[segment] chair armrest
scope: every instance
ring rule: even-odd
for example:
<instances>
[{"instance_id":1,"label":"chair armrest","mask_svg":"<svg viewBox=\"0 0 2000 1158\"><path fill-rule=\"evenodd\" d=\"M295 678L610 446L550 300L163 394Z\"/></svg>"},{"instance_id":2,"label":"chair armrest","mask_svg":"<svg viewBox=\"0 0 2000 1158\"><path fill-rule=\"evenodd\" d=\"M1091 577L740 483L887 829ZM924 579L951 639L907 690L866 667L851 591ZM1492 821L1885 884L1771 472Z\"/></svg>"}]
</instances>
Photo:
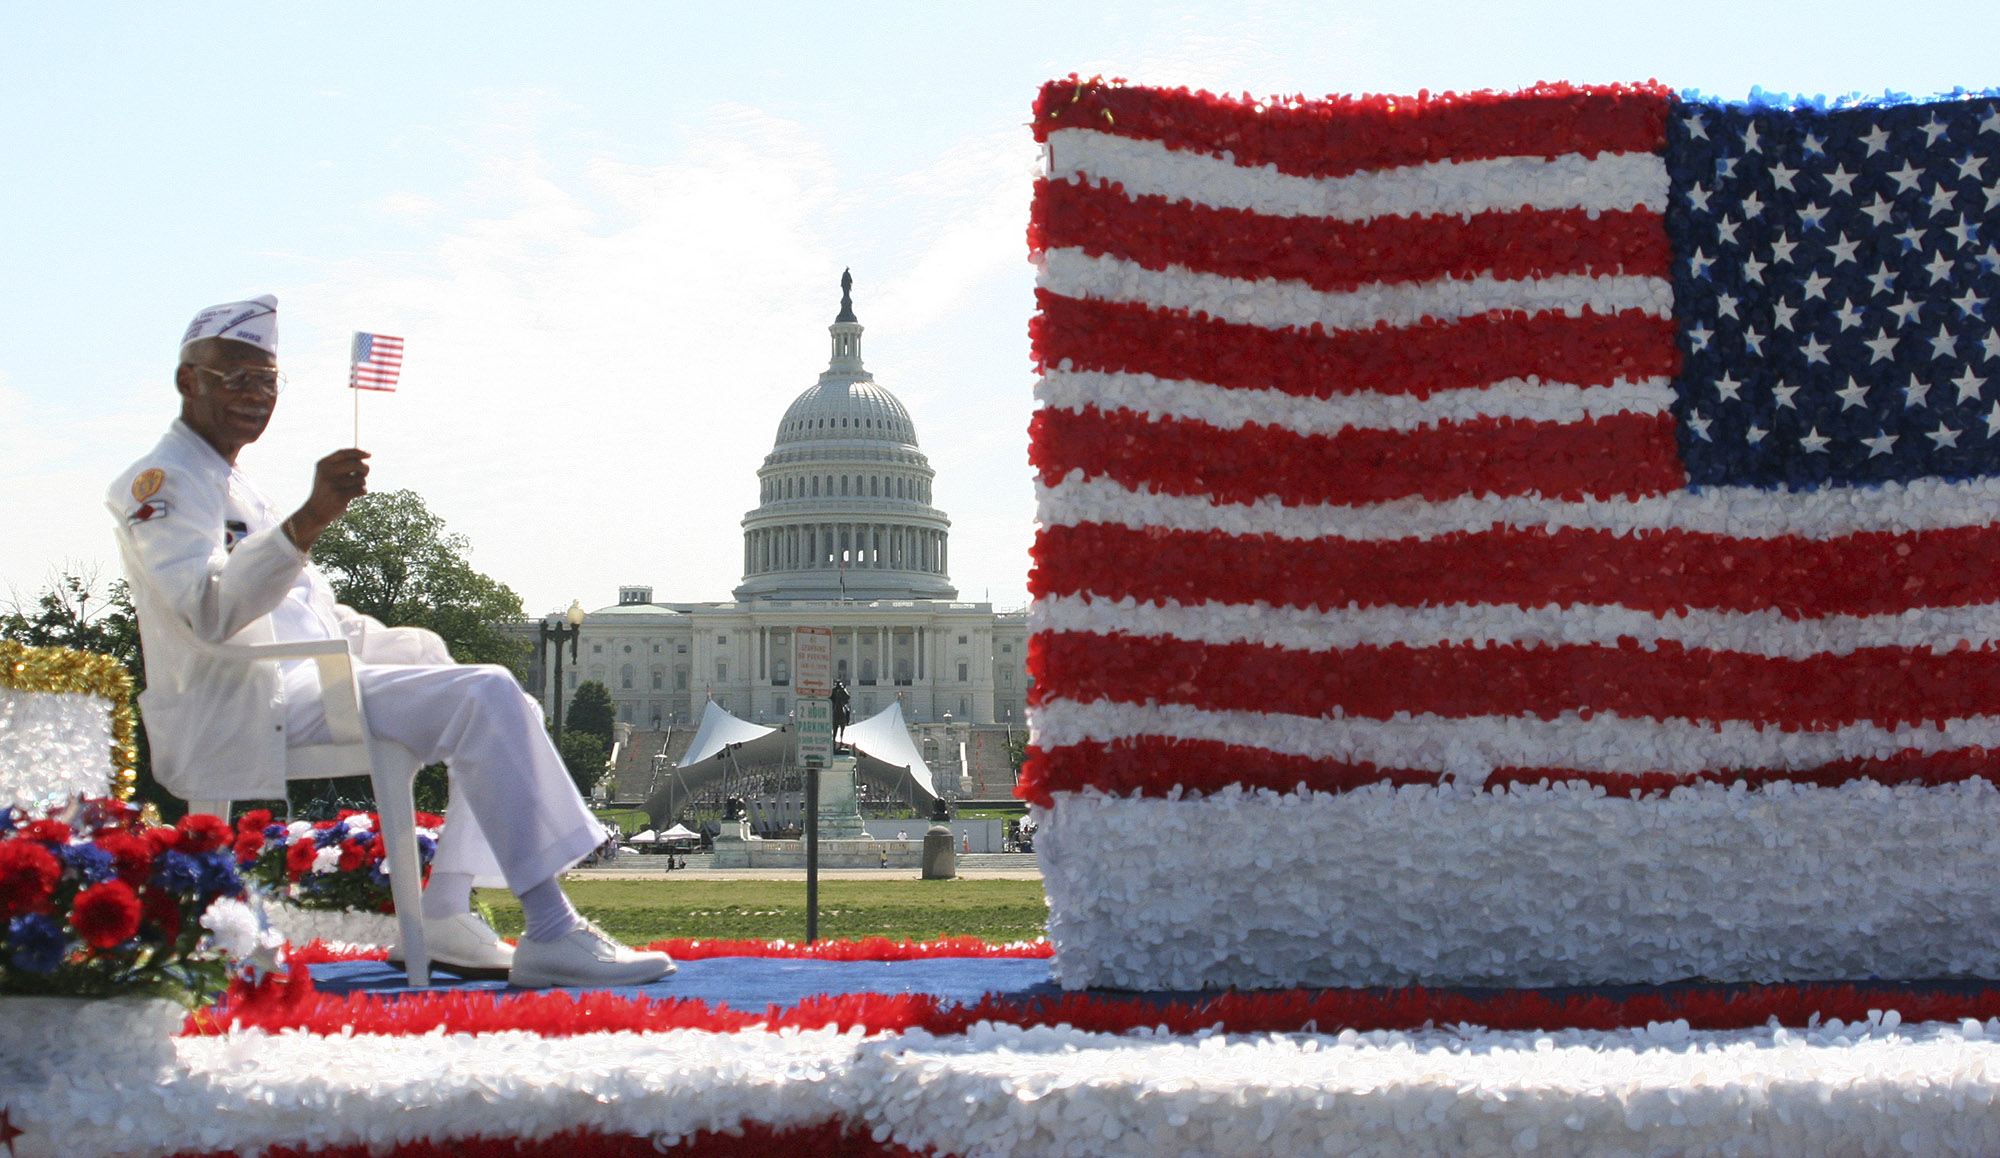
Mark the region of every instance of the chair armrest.
<instances>
[{"instance_id":1,"label":"chair armrest","mask_svg":"<svg viewBox=\"0 0 2000 1158\"><path fill-rule=\"evenodd\" d=\"M279 661L349 654L349 645L345 639L324 639L320 640L302 640L252 644L207 644L204 649L217 657L246 661Z\"/></svg>"}]
</instances>

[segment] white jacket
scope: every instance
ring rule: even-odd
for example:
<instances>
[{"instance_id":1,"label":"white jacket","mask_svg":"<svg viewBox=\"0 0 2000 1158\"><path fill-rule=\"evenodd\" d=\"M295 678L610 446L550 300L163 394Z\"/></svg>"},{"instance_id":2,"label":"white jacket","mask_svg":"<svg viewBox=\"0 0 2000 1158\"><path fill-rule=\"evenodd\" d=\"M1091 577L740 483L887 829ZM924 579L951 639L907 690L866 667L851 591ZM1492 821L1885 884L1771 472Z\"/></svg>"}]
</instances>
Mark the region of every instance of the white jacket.
<instances>
[{"instance_id":1,"label":"white jacket","mask_svg":"<svg viewBox=\"0 0 2000 1158\"><path fill-rule=\"evenodd\" d=\"M242 644L346 637L356 658L370 663L452 663L440 637L419 628L389 628L336 602L329 584L280 529L281 515L238 469L177 418L160 442L119 476L108 492L107 504L132 534L144 575L130 575L144 630L149 614L174 614L204 641ZM144 658L148 688L140 697L154 776L167 790L185 799L266 799L284 796L287 704L279 664L222 661L193 650L168 631L144 633Z\"/></svg>"}]
</instances>

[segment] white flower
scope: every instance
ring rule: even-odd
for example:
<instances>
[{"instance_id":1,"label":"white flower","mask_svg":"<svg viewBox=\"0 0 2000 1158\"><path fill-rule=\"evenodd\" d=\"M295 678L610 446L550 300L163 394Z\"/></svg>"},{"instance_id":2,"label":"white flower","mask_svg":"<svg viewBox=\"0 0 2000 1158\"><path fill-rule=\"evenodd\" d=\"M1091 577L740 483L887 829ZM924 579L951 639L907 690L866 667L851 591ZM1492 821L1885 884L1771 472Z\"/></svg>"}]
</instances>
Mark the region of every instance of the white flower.
<instances>
[{"instance_id":1,"label":"white flower","mask_svg":"<svg viewBox=\"0 0 2000 1158\"><path fill-rule=\"evenodd\" d=\"M317 850L314 856L311 871L317 873L331 872L337 870L342 848L338 845L329 845Z\"/></svg>"}]
</instances>

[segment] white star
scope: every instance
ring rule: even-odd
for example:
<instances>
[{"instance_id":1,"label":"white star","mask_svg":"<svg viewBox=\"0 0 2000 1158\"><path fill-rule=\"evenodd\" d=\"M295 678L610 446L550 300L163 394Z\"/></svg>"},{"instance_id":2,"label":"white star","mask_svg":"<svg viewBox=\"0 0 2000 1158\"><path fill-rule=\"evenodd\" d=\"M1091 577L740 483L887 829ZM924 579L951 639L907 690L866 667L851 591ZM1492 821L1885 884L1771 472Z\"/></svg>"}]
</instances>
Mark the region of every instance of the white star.
<instances>
[{"instance_id":1,"label":"white star","mask_svg":"<svg viewBox=\"0 0 2000 1158\"><path fill-rule=\"evenodd\" d=\"M1988 427L1987 433L1990 438L2000 431L2000 401L1996 401L1991 411L1985 420Z\"/></svg>"},{"instance_id":2,"label":"white star","mask_svg":"<svg viewBox=\"0 0 2000 1158\"><path fill-rule=\"evenodd\" d=\"M1697 185L1688 187L1685 195L1691 209L1702 212L1707 212L1707 201L1711 191Z\"/></svg>"},{"instance_id":3,"label":"white star","mask_svg":"<svg viewBox=\"0 0 2000 1158\"><path fill-rule=\"evenodd\" d=\"M1869 387L1857 382L1854 378L1850 376L1848 387L1834 392L1842 401L1842 410L1864 406Z\"/></svg>"},{"instance_id":4,"label":"white star","mask_svg":"<svg viewBox=\"0 0 2000 1158\"><path fill-rule=\"evenodd\" d=\"M1737 244L1736 232L1741 226L1741 222L1734 222L1723 219L1718 219L1716 226L1719 244Z\"/></svg>"},{"instance_id":5,"label":"white star","mask_svg":"<svg viewBox=\"0 0 2000 1158\"><path fill-rule=\"evenodd\" d=\"M1745 350L1751 354L1761 356L1761 344L1764 339L1764 335L1755 329L1747 329L1742 336ZM2000 336L1996 336L1994 340L2000 340Z\"/></svg>"},{"instance_id":6,"label":"white star","mask_svg":"<svg viewBox=\"0 0 2000 1158\"><path fill-rule=\"evenodd\" d=\"M1974 375L1968 365L1959 378L1952 380L1958 391L1958 397L1956 401L1961 403L1978 399L1985 379Z\"/></svg>"},{"instance_id":7,"label":"white star","mask_svg":"<svg viewBox=\"0 0 2000 1158\"><path fill-rule=\"evenodd\" d=\"M1870 155L1883 151L1888 141L1889 135L1888 131L1879 124L1874 127L1872 132L1859 139L1868 146Z\"/></svg>"},{"instance_id":8,"label":"white star","mask_svg":"<svg viewBox=\"0 0 2000 1158\"><path fill-rule=\"evenodd\" d=\"M1891 283L1899 276L1899 271L1893 270L1885 264L1880 266L1875 273L1868 275L1868 279L1873 286L1874 293L1878 295L1889 292Z\"/></svg>"},{"instance_id":9,"label":"white star","mask_svg":"<svg viewBox=\"0 0 2000 1158\"><path fill-rule=\"evenodd\" d=\"M1874 201L1866 205L1859 206L1860 211L1872 218L1877 226L1885 225L1894 211L1894 201L1885 200L1878 193Z\"/></svg>"},{"instance_id":10,"label":"white star","mask_svg":"<svg viewBox=\"0 0 2000 1158\"><path fill-rule=\"evenodd\" d=\"M1777 239L1772 242L1772 259L1774 263L1779 262L1790 263L1792 259L1792 253L1799 243L1786 236Z\"/></svg>"},{"instance_id":11,"label":"white star","mask_svg":"<svg viewBox=\"0 0 2000 1158\"><path fill-rule=\"evenodd\" d=\"M1957 338L1948 329L1941 326L1939 332L1927 339L1933 347L1932 358L1937 359L1956 357L1955 346Z\"/></svg>"},{"instance_id":12,"label":"white star","mask_svg":"<svg viewBox=\"0 0 2000 1158\"><path fill-rule=\"evenodd\" d=\"M1823 219L1830 211L1830 207L1823 205L1813 205L1804 207L1798 211L1802 230L1823 228Z\"/></svg>"},{"instance_id":13,"label":"white star","mask_svg":"<svg viewBox=\"0 0 2000 1158\"><path fill-rule=\"evenodd\" d=\"M1945 280L1955 264L1953 260L1940 251L1934 255L1932 260L1924 266L1934 282Z\"/></svg>"},{"instance_id":14,"label":"white star","mask_svg":"<svg viewBox=\"0 0 2000 1158\"><path fill-rule=\"evenodd\" d=\"M1840 165L1832 172L1823 175L1830 185L1829 193L1841 193L1852 196L1852 183L1859 174L1846 172L1844 165ZM1788 180L1785 188L1791 187Z\"/></svg>"},{"instance_id":15,"label":"white star","mask_svg":"<svg viewBox=\"0 0 2000 1158\"><path fill-rule=\"evenodd\" d=\"M1870 365L1883 360L1893 361L1893 351L1899 339L1884 330L1876 338L1864 340L1864 344L1872 351L1873 355L1870 360Z\"/></svg>"},{"instance_id":16,"label":"white star","mask_svg":"<svg viewBox=\"0 0 2000 1158\"><path fill-rule=\"evenodd\" d=\"M1899 325L1904 326L1911 324L1912 320L1920 311L1923 303L1906 297L1886 307L1888 311L1896 315L1899 320Z\"/></svg>"},{"instance_id":17,"label":"white star","mask_svg":"<svg viewBox=\"0 0 2000 1158\"><path fill-rule=\"evenodd\" d=\"M1968 151L1967 155L1955 162L1961 180L1970 179L1976 179L1983 180L1981 172L1985 163L1985 158L1977 158Z\"/></svg>"},{"instance_id":18,"label":"white star","mask_svg":"<svg viewBox=\"0 0 2000 1158\"><path fill-rule=\"evenodd\" d=\"M1712 420L1697 413L1691 413L1687 421L1688 425L1698 437L1705 441L1711 441L1708 429Z\"/></svg>"},{"instance_id":19,"label":"white star","mask_svg":"<svg viewBox=\"0 0 2000 1158\"><path fill-rule=\"evenodd\" d=\"M1707 276L1708 267L1712 265L1715 259L1706 255L1702 248L1698 247L1689 259L1690 267L1690 277L1703 277Z\"/></svg>"},{"instance_id":20,"label":"white star","mask_svg":"<svg viewBox=\"0 0 2000 1158\"><path fill-rule=\"evenodd\" d=\"M1841 240L1830 245L1829 250L1838 264L1856 262L1856 251L1861 242L1860 238L1848 238L1843 236Z\"/></svg>"},{"instance_id":21,"label":"white star","mask_svg":"<svg viewBox=\"0 0 2000 1158\"><path fill-rule=\"evenodd\" d=\"M1967 289L1960 297L1951 300L1962 310L1962 316L1983 315L1983 309L1984 299L1980 297L1971 289Z\"/></svg>"},{"instance_id":22,"label":"white star","mask_svg":"<svg viewBox=\"0 0 2000 1158\"><path fill-rule=\"evenodd\" d=\"M1926 147L1934 146L1938 137L1948 132L1949 126L1946 122L1940 121L1934 113L1929 123L1921 128L1926 133Z\"/></svg>"},{"instance_id":23,"label":"white star","mask_svg":"<svg viewBox=\"0 0 2000 1158\"><path fill-rule=\"evenodd\" d=\"M1841 331L1859 327L1863 321L1862 311L1860 307L1852 303L1845 303L1835 311L1835 316L1839 320Z\"/></svg>"},{"instance_id":24,"label":"white star","mask_svg":"<svg viewBox=\"0 0 2000 1158\"><path fill-rule=\"evenodd\" d=\"M1757 129L1754 120L1747 122L1741 135L1746 153L1754 153L1760 151L1760 144Z\"/></svg>"},{"instance_id":25,"label":"white star","mask_svg":"<svg viewBox=\"0 0 2000 1158\"><path fill-rule=\"evenodd\" d=\"M1718 392L1719 400L1740 401L1739 392L1743 384L1734 379L1732 375L1726 373L1714 383Z\"/></svg>"},{"instance_id":26,"label":"white star","mask_svg":"<svg viewBox=\"0 0 2000 1158\"><path fill-rule=\"evenodd\" d=\"M1960 431L1955 430L1940 422L1940 426L1936 431L1928 433L1924 436L1932 439L1937 449L1948 447L1955 447Z\"/></svg>"},{"instance_id":27,"label":"white star","mask_svg":"<svg viewBox=\"0 0 2000 1158\"><path fill-rule=\"evenodd\" d=\"M1736 158L1725 157L1716 159L1715 166L1716 174L1718 179L1733 177L1736 163Z\"/></svg>"},{"instance_id":28,"label":"white star","mask_svg":"<svg viewBox=\"0 0 2000 1158\"><path fill-rule=\"evenodd\" d=\"M1759 425L1751 424L1746 431L1746 442L1753 445L1762 441L1768 432Z\"/></svg>"},{"instance_id":29,"label":"white star","mask_svg":"<svg viewBox=\"0 0 2000 1158\"><path fill-rule=\"evenodd\" d=\"M1689 137L1692 138L1708 139L1705 123L1698 114L1691 114L1683 118Z\"/></svg>"},{"instance_id":30,"label":"white star","mask_svg":"<svg viewBox=\"0 0 2000 1158\"><path fill-rule=\"evenodd\" d=\"M1770 171L1775 188L1781 188L1787 190L1794 190L1793 180L1799 170L1788 167L1782 161L1772 167Z\"/></svg>"},{"instance_id":31,"label":"white star","mask_svg":"<svg viewBox=\"0 0 2000 1158\"><path fill-rule=\"evenodd\" d=\"M1962 249L1970 246L1978 227L1969 220L1962 220L1956 224L1946 228L1945 232L1949 233L1957 239L1958 246Z\"/></svg>"},{"instance_id":32,"label":"white star","mask_svg":"<svg viewBox=\"0 0 2000 1158\"><path fill-rule=\"evenodd\" d=\"M1756 282L1761 284L1763 280L1762 274L1768 263L1751 256L1746 256L1743 263L1743 275L1746 282Z\"/></svg>"},{"instance_id":33,"label":"white star","mask_svg":"<svg viewBox=\"0 0 2000 1158\"><path fill-rule=\"evenodd\" d=\"M1733 295L1725 292L1718 294L1717 301L1718 318L1723 317L1738 318L1737 308L1739 299Z\"/></svg>"},{"instance_id":34,"label":"white star","mask_svg":"<svg viewBox=\"0 0 2000 1158\"><path fill-rule=\"evenodd\" d=\"M1949 189L1940 185L1922 200L1930 213L1934 217L1953 210L1953 202L1956 195Z\"/></svg>"},{"instance_id":35,"label":"white star","mask_svg":"<svg viewBox=\"0 0 2000 1158\"><path fill-rule=\"evenodd\" d=\"M1902 242L1905 252L1920 248L1923 230L1911 224L1894 236Z\"/></svg>"},{"instance_id":36,"label":"white star","mask_svg":"<svg viewBox=\"0 0 2000 1158\"><path fill-rule=\"evenodd\" d=\"M1814 133L1807 133L1801 145L1803 151L1811 153L1815 155L1824 156L1824 141Z\"/></svg>"},{"instance_id":37,"label":"white star","mask_svg":"<svg viewBox=\"0 0 2000 1158\"><path fill-rule=\"evenodd\" d=\"M1800 387L1789 385L1779 385L1773 387L1773 394L1778 408L1786 408L1797 410L1792 397L1799 391Z\"/></svg>"},{"instance_id":38,"label":"white star","mask_svg":"<svg viewBox=\"0 0 2000 1158\"><path fill-rule=\"evenodd\" d=\"M1808 300L1818 298L1823 300L1825 287L1830 283L1831 279L1814 271L1805 278L1803 284L1804 299Z\"/></svg>"},{"instance_id":39,"label":"white star","mask_svg":"<svg viewBox=\"0 0 2000 1158\"><path fill-rule=\"evenodd\" d=\"M1826 352L1830 347L1821 341L1817 335L1812 335L1801 348L1801 352L1805 355L1809 363L1827 364Z\"/></svg>"},{"instance_id":40,"label":"white star","mask_svg":"<svg viewBox=\"0 0 2000 1158\"><path fill-rule=\"evenodd\" d=\"M1713 334L1712 330L1702 326L1695 326L1688 330L1692 351L1698 352L1706 349Z\"/></svg>"},{"instance_id":41,"label":"white star","mask_svg":"<svg viewBox=\"0 0 2000 1158\"><path fill-rule=\"evenodd\" d=\"M1984 357L1989 360L2000 359L2000 331L1990 331L1981 341Z\"/></svg>"},{"instance_id":42,"label":"white star","mask_svg":"<svg viewBox=\"0 0 2000 1158\"><path fill-rule=\"evenodd\" d=\"M1891 453L1894 444L1900 436L1883 434L1872 438L1864 438L1859 441L1870 448L1870 458Z\"/></svg>"},{"instance_id":43,"label":"white star","mask_svg":"<svg viewBox=\"0 0 2000 1158\"><path fill-rule=\"evenodd\" d=\"M1907 192L1917 187L1922 177L1922 171L1915 168L1906 161L1902 169L1884 175L1897 182L1902 192Z\"/></svg>"},{"instance_id":44,"label":"white star","mask_svg":"<svg viewBox=\"0 0 2000 1158\"><path fill-rule=\"evenodd\" d=\"M1916 375L1912 372L1909 385L1904 388L1904 407L1908 408L1927 405L1927 395L1931 384L1919 380Z\"/></svg>"},{"instance_id":45,"label":"white star","mask_svg":"<svg viewBox=\"0 0 2000 1158\"><path fill-rule=\"evenodd\" d=\"M1775 300L1773 304L1774 319L1773 323L1774 329L1792 329L1791 320L1799 310L1795 307L1790 306L1781 300Z\"/></svg>"},{"instance_id":46,"label":"white star","mask_svg":"<svg viewBox=\"0 0 2000 1158\"><path fill-rule=\"evenodd\" d=\"M1809 429L1808 434L1800 438L1800 444L1806 453L1826 453L1826 444L1831 441L1828 437L1820 435L1815 427Z\"/></svg>"},{"instance_id":47,"label":"white star","mask_svg":"<svg viewBox=\"0 0 2000 1158\"><path fill-rule=\"evenodd\" d=\"M1980 133L1989 131L2000 132L2000 110L1989 105L1989 115L1980 121Z\"/></svg>"},{"instance_id":48,"label":"white star","mask_svg":"<svg viewBox=\"0 0 2000 1158\"><path fill-rule=\"evenodd\" d=\"M1753 191L1741 200L1741 208L1745 219L1753 219L1761 215L1762 205L1761 198Z\"/></svg>"}]
</instances>

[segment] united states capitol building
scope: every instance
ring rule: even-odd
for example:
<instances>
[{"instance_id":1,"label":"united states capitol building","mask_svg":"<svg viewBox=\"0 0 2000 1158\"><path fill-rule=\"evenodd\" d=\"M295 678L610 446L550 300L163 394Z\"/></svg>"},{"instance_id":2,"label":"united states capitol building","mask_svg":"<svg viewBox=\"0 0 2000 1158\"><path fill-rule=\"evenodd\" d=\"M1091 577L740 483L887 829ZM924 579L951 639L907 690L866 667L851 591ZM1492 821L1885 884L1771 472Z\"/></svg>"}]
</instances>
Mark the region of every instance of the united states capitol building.
<instances>
[{"instance_id":1,"label":"united states capitol building","mask_svg":"<svg viewBox=\"0 0 2000 1158\"><path fill-rule=\"evenodd\" d=\"M960 601L950 578L949 517L931 503L935 470L919 447L915 425L904 404L865 369L848 279L844 278L841 308L831 327L830 365L778 418L773 448L756 474L757 506L743 517L742 580L726 603L661 600L647 584L620 586L616 603L587 611L574 662L563 648L562 694L565 705L581 681L597 680L608 686L620 722L632 726L638 745L693 728L710 702L745 721L782 726L794 710L792 632L805 626L832 630L836 678L848 684L857 720L899 703L905 720L937 750L999 747L1008 732L1023 728L1026 689L1026 614L994 611L989 603ZM553 649L537 646L528 689L552 713Z\"/></svg>"}]
</instances>

